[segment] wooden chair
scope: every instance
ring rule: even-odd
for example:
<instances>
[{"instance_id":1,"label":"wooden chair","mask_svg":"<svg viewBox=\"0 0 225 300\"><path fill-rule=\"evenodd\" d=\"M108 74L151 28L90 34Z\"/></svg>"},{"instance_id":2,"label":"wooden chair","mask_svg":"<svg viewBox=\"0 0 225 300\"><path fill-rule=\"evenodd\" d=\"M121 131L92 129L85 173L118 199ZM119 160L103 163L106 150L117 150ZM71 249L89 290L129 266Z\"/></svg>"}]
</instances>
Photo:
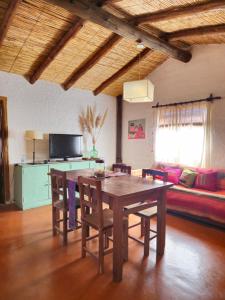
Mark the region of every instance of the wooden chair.
<instances>
[{"instance_id":1,"label":"wooden chair","mask_svg":"<svg viewBox=\"0 0 225 300\"><path fill-rule=\"evenodd\" d=\"M112 166L112 171L120 171L122 166L126 166L126 164L122 163L114 163Z\"/></svg>"},{"instance_id":2,"label":"wooden chair","mask_svg":"<svg viewBox=\"0 0 225 300\"><path fill-rule=\"evenodd\" d=\"M79 177L78 181L80 196L81 211L82 233L82 257L85 257L87 252L98 260L98 269L99 273L104 273L104 256L112 252L112 249L109 249L109 241L108 230L111 230L113 227L113 213L111 209L103 209L102 197L101 180L93 179L94 178ZM128 218L124 217L123 235L124 241L124 248L122 249L125 261L127 259L128 245ZM86 242L97 237L99 241L98 246L98 254L96 255L87 248ZM97 235L91 237L86 235L90 226L91 227L98 231Z\"/></svg>"},{"instance_id":3,"label":"wooden chair","mask_svg":"<svg viewBox=\"0 0 225 300\"><path fill-rule=\"evenodd\" d=\"M143 207L143 203L141 203L131 207L131 206L126 207L125 210L127 209L128 211L133 209L138 211L134 213L137 216L141 218L141 221L128 227L128 228L132 228L141 225L141 237L145 236L144 237L144 241L135 237L131 235L128 235L128 237L144 245L144 256L148 256L149 254L149 243L151 239L157 238L157 231L153 230L150 226L150 222L151 218L157 215L157 200L155 201L151 201L152 207L147 208L142 210L140 209L139 211L138 207L142 208ZM144 178L147 176L152 176L154 181L155 180L157 175L158 176L164 181L162 182L167 182L168 177L168 173L159 170L147 169L143 169L142 172L142 177ZM154 235L150 237L150 232L154 233Z\"/></svg>"},{"instance_id":4,"label":"wooden chair","mask_svg":"<svg viewBox=\"0 0 225 300\"><path fill-rule=\"evenodd\" d=\"M68 213L69 209L68 204L66 172L54 169L51 169L50 173L51 179L52 202L52 221L53 235L61 234L63 237L63 244L66 245L68 239L67 234L75 229L68 229ZM81 222L78 219L78 210L80 207L80 202L78 198L76 198L76 210L75 219L76 229L81 228L81 226L77 225ZM59 227L62 222L62 229Z\"/></svg>"},{"instance_id":5,"label":"wooden chair","mask_svg":"<svg viewBox=\"0 0 225 300\"><path fill-rule=\"evenodd\" d=\"M120 163L122 164L113 164L112 166L112 170L115 171L129 174L130 176L131 172L131 166L126 166L128 165L124 164Z\"/></svg>"}]
</instances>

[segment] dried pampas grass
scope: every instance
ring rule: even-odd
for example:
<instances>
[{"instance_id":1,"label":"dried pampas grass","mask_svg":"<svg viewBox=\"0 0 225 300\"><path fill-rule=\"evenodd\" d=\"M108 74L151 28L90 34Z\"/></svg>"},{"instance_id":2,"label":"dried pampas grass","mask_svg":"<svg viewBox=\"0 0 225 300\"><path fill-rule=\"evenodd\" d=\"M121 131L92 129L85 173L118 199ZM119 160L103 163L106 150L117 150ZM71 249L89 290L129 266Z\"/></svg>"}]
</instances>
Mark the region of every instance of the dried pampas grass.
<instances>
[{"instance_id":1,"label":"dried pampas grass","mask_svg":"<svg viewBox=\"0 0 225 300\"><path fill-rule=\"evenodd\" d=\"M105 111L103 115L101 114L97 114L96 116L96 105L92 106L94 107L88 106L87 107L86 112L82 111L79 117L79 123L81 131L84 134L86 132L91 135L93 145L95 145L100 134L102 128L105 122L107 116L108 110Z\"/></svg>"}]
</instances>

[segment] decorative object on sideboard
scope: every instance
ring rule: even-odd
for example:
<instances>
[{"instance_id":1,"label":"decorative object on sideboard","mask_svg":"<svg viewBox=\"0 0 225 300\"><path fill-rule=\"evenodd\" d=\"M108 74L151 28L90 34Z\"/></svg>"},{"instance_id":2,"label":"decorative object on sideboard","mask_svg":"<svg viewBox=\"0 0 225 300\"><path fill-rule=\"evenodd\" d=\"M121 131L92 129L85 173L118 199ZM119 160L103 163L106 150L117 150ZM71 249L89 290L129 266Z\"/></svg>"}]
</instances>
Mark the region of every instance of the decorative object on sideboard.
<instances>
[{"instance_id":1,"label":"decorative object on sideboard","mask_svg":"<svg viewBox=\"0 0 225 300\"><path fill-rule=\"evenodd\" d=\"M40 131L31 130L27 130L25 133L25 139L30 140L34 141L33 142L33 160L32 164L35 164L35 144L36 140L43 140L44 136L43 133L39 132Z\"/></svg>"},{"instance_id":2,"label":"decorative object on sideboard","mask_svg":"<svg viewBox=\"0 0 225 300\"><path fill-rule=\"evenodd\" d=\"M85 116L83 110L82 112L79 116L79 123L81 132L83 136L83 154L82 159L84 160L88 160L90 157L87 144L88 138L88 134L85 122Z\"/></svg>"},{"instance_id":3,"label":"decorative object on sideboard","mask_svg":"<svg viewBox=\"0 0 225 300\"><path fill-rule=\"evenodd\" d=\"M87 107L86 112L82 111L79 117L79 122L81 131L84 136L88 135L91 137L92 141L92 149L90 152L90 158L94 158L92 159L98 158L98 152L96 148L96 144L99 137L106 118L108 110L105 110L104 114L96 113L96 105L92 106L94 107L88 106Z\"/></svg>"}]
</instances>

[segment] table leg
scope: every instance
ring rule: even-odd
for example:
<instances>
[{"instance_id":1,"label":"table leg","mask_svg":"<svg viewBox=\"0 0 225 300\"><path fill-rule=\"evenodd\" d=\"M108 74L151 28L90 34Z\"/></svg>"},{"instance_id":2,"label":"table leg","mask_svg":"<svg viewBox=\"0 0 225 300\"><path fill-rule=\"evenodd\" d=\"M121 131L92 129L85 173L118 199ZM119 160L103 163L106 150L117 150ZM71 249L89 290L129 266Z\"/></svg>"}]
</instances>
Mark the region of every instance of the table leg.
<instances>
[{"instance_id":1,"label":"table leg","mask_svg":"<svg viewBox=\"0 0 225 300\"><path fill-rule=\"evenodd\" d=\"M164 254L165 244L166 223L166 191L164 190L162 190L159 197L157 207L157 253L158 255L162 255Z\"/></svg>"},{"instance_id":2,"label":"table leg","mask_svg":"<svg viewBox=\"0 0 225 300\"><path fill-rule=\"evenodd\" d=\"M113 281L118 282L122 280L123 257L123 208L119 203L119 198L115 198L114 200L113 198Z\"/></svg>"}]
</instances>

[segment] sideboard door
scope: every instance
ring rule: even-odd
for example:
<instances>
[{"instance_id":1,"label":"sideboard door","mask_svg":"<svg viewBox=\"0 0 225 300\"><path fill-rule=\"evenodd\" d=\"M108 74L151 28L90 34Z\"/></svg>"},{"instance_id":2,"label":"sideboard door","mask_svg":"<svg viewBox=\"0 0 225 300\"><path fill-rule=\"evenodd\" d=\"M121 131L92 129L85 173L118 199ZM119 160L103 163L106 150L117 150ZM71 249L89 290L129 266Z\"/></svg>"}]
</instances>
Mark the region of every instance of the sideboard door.
<instances>
[{"instance_id":1,"label":"sideboard door","mask_svg":"<svg viewBox=\"0 0 225 300\"><path fill-rule=\"evenodd\" d=\"M50 204L49 197L49 191L48 170L48 166L42 165L37 165L33 166L28 166L23 168L22 173L22 195L23 209L31 208L34 207L38 207L46 204Z\"/></svg>"}]
</instances>

